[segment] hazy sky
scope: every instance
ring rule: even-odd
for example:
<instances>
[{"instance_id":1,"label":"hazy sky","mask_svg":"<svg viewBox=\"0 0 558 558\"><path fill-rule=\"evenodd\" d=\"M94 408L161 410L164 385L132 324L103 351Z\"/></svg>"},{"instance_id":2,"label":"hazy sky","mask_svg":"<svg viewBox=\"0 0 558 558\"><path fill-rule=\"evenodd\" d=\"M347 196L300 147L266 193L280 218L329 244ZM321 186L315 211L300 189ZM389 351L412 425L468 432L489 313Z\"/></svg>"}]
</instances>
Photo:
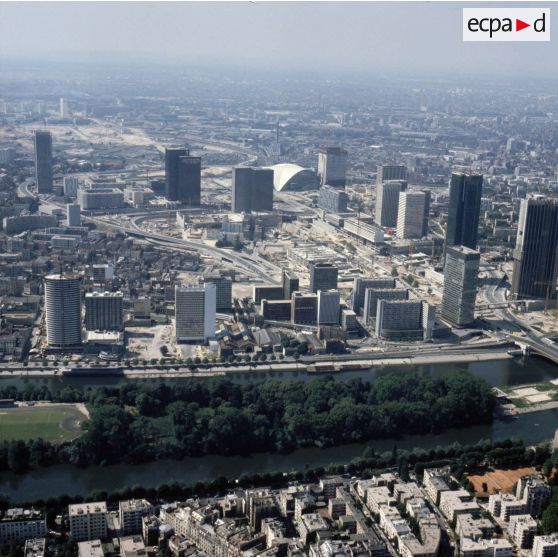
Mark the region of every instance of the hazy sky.
<instances>
[{"instance_id":1,"label":"hazy sky","mask_svg":"<svg viewBox=\"0 0 558 558\"><path fill-rule=\"evenodd\" d=\"M108 54L132 55L135 60L160 59L187 64L212 63L316 70L326 72L343 68L367 72L390 69L417 74L441 74L450 72L475 73L537 74L555 76L558 69L558 50L556 40L544 43L462 43L462 6L489 6L495 4L420 2L356 2L111 2L0 2L0 54L2 58L56 58L69 55L87 60L93 51L100 58L112 59ZM558 17L558 2L538 3L551 8L551 16ZM520 7L529 5L510 2L498 5Z\"/></svg>"}]
</instances>

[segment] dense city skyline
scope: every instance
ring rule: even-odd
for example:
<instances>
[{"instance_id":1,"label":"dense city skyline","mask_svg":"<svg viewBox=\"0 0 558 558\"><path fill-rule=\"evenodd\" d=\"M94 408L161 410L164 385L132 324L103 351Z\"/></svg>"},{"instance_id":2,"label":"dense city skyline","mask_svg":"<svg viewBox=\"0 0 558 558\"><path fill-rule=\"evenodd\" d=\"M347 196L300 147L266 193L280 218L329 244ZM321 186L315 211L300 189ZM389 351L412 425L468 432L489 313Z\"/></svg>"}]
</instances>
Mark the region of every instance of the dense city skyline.
<instances>
[{"instance_id":1,"label":"dense city skyline","mask_svg":"<svg viewBox=\"0 0 558 558\"><path fill-rule=\"evenodd\" d=\"M558 556L558 96L556 92L556 43L463 43L461 7L489 4L409 3L0 3L0 556L258 556L518 556Z\"/></svg>"}]
</instances>

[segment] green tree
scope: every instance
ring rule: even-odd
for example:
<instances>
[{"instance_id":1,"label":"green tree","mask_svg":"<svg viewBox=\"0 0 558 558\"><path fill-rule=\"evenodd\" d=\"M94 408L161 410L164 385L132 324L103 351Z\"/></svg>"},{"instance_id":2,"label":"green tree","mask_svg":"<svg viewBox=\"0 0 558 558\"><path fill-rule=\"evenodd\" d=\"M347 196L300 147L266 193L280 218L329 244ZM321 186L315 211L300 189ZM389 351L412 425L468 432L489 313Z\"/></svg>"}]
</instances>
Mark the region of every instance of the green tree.
<instances>
[{"instance_id":1,"label":"green tree","mask_svg":"<svg viewBox=\"0 0 558 558\"><path fill-rule=\"evenodd\" d=\"M15 473L21 473L28 469L29 465L29 450L24 441L11 441L8 446L7 461L8 468Z\"/></svg>"}]
</instances>

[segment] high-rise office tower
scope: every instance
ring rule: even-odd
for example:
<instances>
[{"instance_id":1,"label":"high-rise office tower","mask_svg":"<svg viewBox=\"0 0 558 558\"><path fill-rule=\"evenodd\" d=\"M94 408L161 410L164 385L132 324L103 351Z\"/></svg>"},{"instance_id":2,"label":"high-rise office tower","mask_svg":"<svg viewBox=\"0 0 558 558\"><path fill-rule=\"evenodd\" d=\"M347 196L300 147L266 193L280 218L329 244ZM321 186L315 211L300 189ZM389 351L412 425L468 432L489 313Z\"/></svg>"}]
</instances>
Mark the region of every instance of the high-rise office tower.
<instances>
[{"instance_id":1,"label":"high-rise office tower","mask_svg":"<svg viewBox=\"0 0 558 558\"><path fill-rule=\"evenodd\" d=\"M188 155L189 151L183 148L167 148L165 151L165 197L170 201L178 201L179 168L179 163L180 157Z\"/></svg>"},{"instance_id":2,"label":"high-rise office tower","mask_svg":"<svg viewBox=\"0 0 558 558\"><path fill-rule=\"evenodd\" d=\"M62 348L81 344L81 315L80 292L80 279L77 275L59 274L53 274L45 277L44 287L45 291L45 303L47 342L50 347Z\"/></svg>"},{"instance_id":3,"label":"high-rise office tower","mask_svg":"<svg viewBox=\"0 0 558 558\"><path fill-rule=\"evenodd\" d=\"M67 204L66 209L67 207L67 225L70 227L76 227L81 226L81 208L79 204Z\"/></svg>"},{"instance_id":4,"label":"high-rise office tower","mask_svg":"<svg viewBox=\"0 0 558 558\"><path fill-rule=\"evenodd\" d=\"M291 320L293 324L312 325L316 325L317 321L317 295L313 293L304 293L297 291L292 294L291 301L292 307Z\"/></svg>"},{"instance_id":5,"label":"high-rise office tower","mask_svg":"<svg viewBox=\"0 0 558 558\"><path fill-rule=\"evenodd\" d=\"M283 300L283 286L267 285L253 285L253 293L252 297L255 303L255 304L259 304L263 299L270 300Z\"/></svg>"},{"instance_id":6,"label":"high-rise office tower","mask_svg":"<svg viewBox=\"0 0 558 558\"><path fill-rule=\"evenodd\" d=\"M238 213L244 212L249 213L253 211L273 211L273 202L274 188L273 183L274 171L271 169L248 167L236 167L233 169L232 186L232 211Z\"/></svg>"},{"instance_id":7,"label":"high-rise office tower","mask_svg":"<svg viewBox=\"0 0 558 558\"><path fill-rule=\"evenodd\" d=\"M376 195L375 220L376 224L385 227L396 227L398 214L399 200L400 193L406 190L407 184L405 181L388 181L377 184Z\"/></svg>"},{"instance_id":8,"label":"high-rise office tower","mask_svg":"<svg viewBox=\"0 0 558 558\"><path fill-rule=\"evenodd\" d=\"M292 272L287 270L283 270L282 274L283 296L284 300L290 300L293 292L300 290L299 289L299 278Z\"/></svg>"},{"instance_id":9,"label":"high-rise office tower","mask_svg":"<svg viewBox=\"0 0 558 558\"><path fill-rule=\"evenodd\" d=\"M330 263L312 263L309 268L310 274L310 291L317 293L318 290L327 291L325 290L337 289L338 273L338 268Z\"/></svg>"},{"instance_id":10,"label":"high-rise office tower","mask_svg":"<svg viewBox=\"0 0 558 558\"><path fill-rule=\"evenodd\" d=\"M386 277L384 278L355 278L353 285L352 304L352 308L355 313L360 314L364 306L365 294L366 289L370 288L375 289L392 289L396 286L394 277Z\"/></svg>"},{"instance_id":11,"label":"high-rise office tower","mask_svg":"<svg viewBox=\"0 0 558 558\"><path fill-rule=\"evenodd\" d=\"M339 188L335 188L328 186L324 186L319 189L318 207L327 211L335 213L342 213L347 211L348 197L345 191Z\"/></svg>"},{"instance_id":12,"label":"high-rise office tower","mask_svg":"<svg viewBox=\"0 0 558 558\"><path fill-rule=\"evenodd\" d=\"M273 211L273 207L274 185L273 187L274 171L271 169L264 169L254 168L252 174L252 211Z\"/></svg>"},{"instance_id":13,"label":"high-rise office tower","mask_svg":"<svg viewBox=\"0 0 558 558\"><path fill-rule=\"evenodd\" d=\"M366 288L365 293L363 311L363 316L365 323L370 323L376 318L378 302L380 300L408 300L408 290L399 288Z\"/></svg>"},{"instance_id":14,"label":"high-rise office tower","mask_svg":"<svg viewBox=\"0 0 558 558\"><path fill-rule=\"evenodd\" d=\"M345 187L346 183L346 177L348 158L348 152L344 149L340 147L323 147L319 149L318 160L318 175L320 179L320 185L329 185L335 187Z\"/></svg>"},{"instance_id":15,"label":"high-rise office tower","mask_svg":"<svg viewBox=\"0 0 558 558\"><path fill-rule=\"evenodd\" d=\"M545 299L554 298L557 284L558 266L558 200L545 198L541 196L533 196L522 200L520 208L516 245L513 255L514 262L512 280L512 294L519 299Z\"/></svg>"},{"instance_id":16,"label":"high-rise office tower","mask_svg":"<svg viewBox=\"0 0 558 558\"><path fill-rule=\"evenodd\" d=\"M317 313L318 317L317 321L319 325L338 325L340 316L340 294L338 290L331 290L325 291L319 290L317 294L317 300L318 308Z\"/></svg>"},{"instance_id":17,"label":"high-rise office tower","mask_svg":"<svg viewBox=\"0 0 558 558\"><path fill-rule=\"evenodd\" d=\"M119 292L91 292L85 294L85 323L87 331L120 331L123 326L123 293Z\"/></svg>"},{"instance_id":18,"label":"high-rise office tower","mask_svg":"<svg viewBox=\"0 0 558 558\"><path fill-rule=\"evenodd\" d=\"M64 98L60 98L60 104L59 102L60 108L60 118L65 118L69 117L69 112L68 105L67 101Z\"/></svg>"},{"instance_id":19,"label":"high-rise office tower","mask_svg":"<svg viewBox=\"0 0 558 558\"><path fill-rule=\"evenodd\" d=\"M475 303L477 291L478 274L480 261L480 253L465 246L449 246L446 252L446 261L444 271L444 283L441 314L443 318L452 324L459 327L466 326L474 322Z\"/></svg>"},{"instance_id":20,"label":"high-rise office tower","mask_svg":"<svg viewBox=\"0 0 558 558\"><path fill-rule=\"evenodd\" d=\"M201 201L201 158L188 155L180 157L178 163L178 179L177 200L185 204L192 205L200 205Z\"/></svg>"},{"instance_id":21,"label":"high-rise office tower","mask_svg":"<svg viewBox=\"0 0 558 558\"><path fill-rule=\"evenodd\" d=\"M428 235L429 225L429 220L431 200L431 190L422 190L425 195L425 202L423 220L423 226L422 235L423 237Z\"/></svg>"},{"instance_id":22,"label":"high-rise office tower","mask_svg":"<svg viewBox=\"0 0 558 558\"><path fill-rule=\"evenodd\" d=\"M423 302L418 300L392 300L378 299L375 327L375 332L377 337L386 339L401 340L405 339L412 340L424 339L424 333L422 317L423 311Z\"/></svg>"},{"instance_id":23,"label":"high-rise office tower","mask_svg":"<svg viewBox=\"0 0 558 558\"><path fill-rule=\"evenodd\" d=\"M407 181L408 174L407 169L405 165L379 165L377 168L377 184L388 181Z\"/></svg>"},{"instance_id":24,"label":"high-rise office tower","mask_svg":"<svg viewBox=\"0 0 558 558\"><path fill-rule=\"evenodd\" d=\"M399 202L397 224L397 236L402 239L416 239L420 238L424 235L425 221L425 216L429 210L429 192L419 191L408 191L399 193ZM428 218L426 216L426 223Z\"/></svg>"},{"instance_id":25,"label":"high-rise office tower","mask_svg":"<svg viewBox=\"0 0 558 558\"><path fill-rule=\"evenodd\" d=\"M215 336L216 316L216 285L209 283L201 287L175 287L175 334L177 342L200 342L205 343Z\"/></svg>"},{"instance_id":26,"label":"high-rise office tower","mask_svg":"<svg viewBox=\"0 0 558 558\"><path fill-rule=\"evenodd\" d=\"M231 210L236 213L247 212L251 212L252 206L252 179L253 177L252 168L248 167L234 167L232 174L232 185Z\"/></svg>"},{"instance_id":27,"label":"high-rise office tower","mask_svg":"<svg viewBox=\"0 0 558 558\"><path fill-rule=\"evenodd\" d=\"M271 321L290 321L292 313L292 301L288 300L270 301L272 300L262 299L260 307L260 313L264 320Z\"/></svg>"},{"instance_id":28,"label":"high-rise office tower","mask_svg":"<svg viewBox=\"0 0 558 558\"><path fill-rule=\"evenodd\" d=\"M34 137L35 159L35 169L37 189L38 193L51 193L53 185L52 160L52 137L50 132L46 131L35 131Z\"/></svg>"},{"instance_id":29,"label":"high-rise office tower","mask_svg":"<svg viewBox=\"0 0 558 558\"><path fill-rule=\"evenodd\" d=\"M478 229L483 180L483 176L466 173L453 173L450 180L449 191L449 201L446 240L446 248L450 246L466 246L474 250L477 246Z\"/></svg>"},{"instance_id":30,"label":"high-rise office tower","mask_svg":"<svg viewBox=\"0 0 558 558\"><path fill-rule=\"evenodd\" d=\"M231 310L232 302L232 279L220 273L205 273L200 278L200 286L207 284L214 284L216 288L216 310L220 312L228 312Z\"/></svg>"}]
</instances>

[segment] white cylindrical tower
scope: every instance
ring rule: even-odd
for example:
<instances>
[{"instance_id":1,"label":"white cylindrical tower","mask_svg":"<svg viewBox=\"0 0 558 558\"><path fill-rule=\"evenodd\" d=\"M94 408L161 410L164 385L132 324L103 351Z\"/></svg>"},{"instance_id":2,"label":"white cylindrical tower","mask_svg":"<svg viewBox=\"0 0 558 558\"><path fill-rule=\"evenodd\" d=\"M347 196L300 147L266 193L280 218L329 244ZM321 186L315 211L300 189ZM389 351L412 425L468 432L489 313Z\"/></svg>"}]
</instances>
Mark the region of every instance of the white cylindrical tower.
<instances>
[{"instance_id":1,"label":"white cylindrical tower","mask_svg":"<svg viewBox=\"0 0 558 558\"><path fill-rule=\"evenodd\" d=\"M77 275L61 274L46 275L45 282L45 301L47 336L47 342L50 347L61 347L72 346L81 344L81 314L80 291L80 279Z\"/></svg>"}]
</instances>

